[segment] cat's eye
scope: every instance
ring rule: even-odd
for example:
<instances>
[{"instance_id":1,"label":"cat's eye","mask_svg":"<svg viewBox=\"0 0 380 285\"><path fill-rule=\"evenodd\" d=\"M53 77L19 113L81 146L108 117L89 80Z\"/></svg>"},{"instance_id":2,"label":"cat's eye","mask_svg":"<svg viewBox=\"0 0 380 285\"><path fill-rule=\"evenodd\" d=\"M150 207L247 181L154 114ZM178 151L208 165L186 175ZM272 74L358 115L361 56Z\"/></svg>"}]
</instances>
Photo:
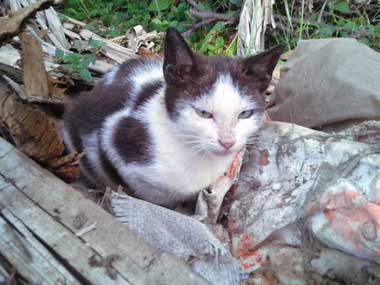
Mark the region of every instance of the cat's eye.
<instances>
[{"instance_id":1,"label":"cat's eye","mask_svg":"<svg viewBox=\"0 0 380 285\"><path fill-rule=\"evenodd\" d=\"M249 118L253 115L254 111L255 110L249 109L251 110L246 110L242 111L239 115L239 119L245 119Z\"/></svg>"},{"instance_id":2,"label":"cat's eye","mask_svg":"<svg viewBox=\"0 0 380 285\"><path fill-rule=\"evenodd\" d=\"M213 114L205 110L202 110L195 108L195 110L197 114L198 115L203 118L209 119L213 117L212 115Z\"/></svg>"}]
</instances>

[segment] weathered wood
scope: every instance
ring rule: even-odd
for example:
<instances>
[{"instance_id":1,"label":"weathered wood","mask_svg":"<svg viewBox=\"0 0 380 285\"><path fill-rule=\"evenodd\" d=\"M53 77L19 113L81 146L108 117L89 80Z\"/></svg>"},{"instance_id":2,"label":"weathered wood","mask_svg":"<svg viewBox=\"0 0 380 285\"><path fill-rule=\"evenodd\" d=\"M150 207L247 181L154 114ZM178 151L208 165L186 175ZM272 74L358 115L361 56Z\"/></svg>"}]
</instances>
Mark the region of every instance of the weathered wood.
<instances>
[{"instance_id":1,"label":"weathered wood","mask_svg":"<svg viewBox=\"0 0 380 285\"><path fill-rule=\"evenodd\" d=\"M132 51L132 50L121 46L103 38L90 31L86 29L84 29L80 32L80 36L86 40L91 40L89 39L97 40L101 41L105 43L105 46L103 47L104 53L104 55L108 57L116 62L120 64L127 60L131 58L137 57L139 56Z\"/></svg>"},{"instance_id":2,"label":"weathered wood","mask_svg":"<svg viewBox=\"0 0 380 285\"><path fill-rule=\"evenodd\" d=\"M36 284L39 283L56 285L54 284L81 284L71 273L58 262L55 258L33 235L9 210L3 208L0 218L0 251L5 258L12 264L18 268L20 274L25 278Z\"/></svg>"},{"instance_id":3,"label":"weathered wood","mask_svg":"<svg viewBox=\"0 0 380 285\"><path fill-rule=\"evenodd\" d=\"M44 54L40 42L32 35L26 32L19 33L19 35L21 42L21 52L24 88L25 95L47 99L49 98L49 92L47 74L45 70L44 63Z\"/></svg>"},{"instance_id":4,"label":"weathered wood","mask_svg":"<svg viewBox=\"0 0 380 285\"><path fill-rule=\"evenodd\" d=\"M0 263L0 283L1 285L10 283L8 282L10 278L9 274L6 269L5 269L1 263L1 260Z\"/></svg>"},{"instance_id":5,"label":"weathered wood","mask_svg":"<svg viewBox=\"0 0 380 285\"><path fill-rule=\"evenodd\" d=\"M0 180L3 180L4 190L0 190L0 200L5 207L24 223L33 234L48 245L74 268L82 268L78 272L95 284L121 284L122 279L132 284L207 284L204 280L192 271L183 261L154 249L125 226L120 224L109 214L95 204L39 166L6 142L0 139ZM94 280L95 273L103 272L106 278L105 268L94 267L84 268L83 260L89 260L89 250L97 253L98 258L112 260L112 273L119 277L115 280L106 281ZM73 239L72 236L90 225L96 225L93 230L83 233L80 238ZM85 223L80 229L77 222L79 217L84 218ZM84 242L82 246L78 245L78 241ZM76 250L69 250L75 245Z\"/></svg>"},{"instance_id":6,"label":"weathered wood","mask_svg":"<svg viewBox=\"0 0 380 285\"><path fill-rule=\"evenodd\" d=\"M1 214L4 216L15 216L37 237L46 244L57 254L71 266L81 273L83 279L87 280L93 284L131 284L118 274L116 275L117 279L115 280L108 276L104 268L94 267L89 266L89 261L92 257L97 255L95 251L77 238L74 234L58 223L54 217L50 216L32 202L15 187L11 181L7 182L6 179L0 182L0 201ZM29 275L24 277L28 278L33 277L37 281L43 277L35 274L39 268L33 270L26 266L28 261L32 262L32 256L28 247L21 246L20 249L24 255L25 263L19 262L15 265L22 275L24 270L31 271ZM1 254L5 256L7 252L0 247ZM18 261L12 251L11 260L13 255L13 261ZM68 284L76 284L75 282Z\"/></svg>"},{"instance_id":7,"label":"weathered wood","mask_svg":"<svg viewBox=\"0 0 380 285\"><path fill-rule=\"evenodd\" d=\"M45 9L52 5L62 2L62 0L41 0L17 11L17 12L10 16L0 17L0 44L5 41L10 39L14 36L17 35L25 23L27 18L33 15L37 11Z\"/></svg>"}]
</instances>

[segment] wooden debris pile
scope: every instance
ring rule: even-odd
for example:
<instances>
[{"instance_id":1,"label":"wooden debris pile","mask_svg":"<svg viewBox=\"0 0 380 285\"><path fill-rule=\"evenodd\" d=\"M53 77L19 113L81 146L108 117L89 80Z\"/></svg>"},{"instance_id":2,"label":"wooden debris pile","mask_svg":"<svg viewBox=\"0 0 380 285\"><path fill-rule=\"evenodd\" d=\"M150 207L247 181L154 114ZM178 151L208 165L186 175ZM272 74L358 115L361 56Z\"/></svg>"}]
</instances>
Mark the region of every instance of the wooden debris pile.
<instances>
[{"instance_id":1,"label":"wooden debris pile","mask_svg":"<svg viewBox=\"0 0 380 285\"><path fill-rule=\"evenodd\" d=\"M79 175L77 164L80 154L72 154L63 157L64 147L60 133L60 123L57 119L62 115L65 104L71 99L70 94L91 89L100 78L116 64L120 64L126 60L140 55L147 56L155 56L151 51L154 45L154 41L160 40L162 35L156 32L146 33L141 26L134 27L126 35L112 39L105 39L87 29L86 24L57 13L52 6L62 2L61 0L8 0L4 2L0 22L0 135L10 141L26 154L45 166L68 182L75 181Z\"/></svg>"}]
</instances>

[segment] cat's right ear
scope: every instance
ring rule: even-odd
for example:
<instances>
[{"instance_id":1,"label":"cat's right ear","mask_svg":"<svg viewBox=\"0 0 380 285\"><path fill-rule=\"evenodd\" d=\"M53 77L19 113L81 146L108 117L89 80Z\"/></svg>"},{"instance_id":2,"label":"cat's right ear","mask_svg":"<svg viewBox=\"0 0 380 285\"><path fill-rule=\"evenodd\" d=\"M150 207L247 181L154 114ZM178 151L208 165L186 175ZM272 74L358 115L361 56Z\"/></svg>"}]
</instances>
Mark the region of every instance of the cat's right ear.
<instances>
[{"instance_id":1,"label":"cat's right ear","mask_svg":"<svg viewBox=\"0 0 380 285\"><path fill-rule=\"evenodd\" d=\"M182 36L175 28L169 27L166 33L165 41L164 54L164 59L163 70L165 79L168 83L173 84L184 83L188 82L191 78L192 73L195 71L195 58L194 54L186 43Z\"/></svg>"}]
</instances>

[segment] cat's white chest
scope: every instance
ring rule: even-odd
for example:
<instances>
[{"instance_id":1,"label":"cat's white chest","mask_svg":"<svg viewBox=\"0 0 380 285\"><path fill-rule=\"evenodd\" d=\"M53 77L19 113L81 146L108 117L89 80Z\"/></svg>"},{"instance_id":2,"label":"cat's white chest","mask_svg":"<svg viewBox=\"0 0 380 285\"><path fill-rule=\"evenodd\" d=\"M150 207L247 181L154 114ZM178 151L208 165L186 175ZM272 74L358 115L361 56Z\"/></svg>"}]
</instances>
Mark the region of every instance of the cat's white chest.
<instances>
[{"instance_id":1,"label":"cat's white chest","mask_svg":"<svg viewBox=\"0 0 380 285\"><path fill-rule=\"evenodd\" d=\"M137 192L136 194L146 200L155 201L159 200L159 204L165 204L165 200L176 201L185 200L191 197L195 197L201 189L207 187L226 172L233 158L233 155L217 157L213 156L203 156L183 141L178 140L176 131L174 127L170 127L170 121L163 109L161 96L156 96L146 107L144 117L147 121L149 132L153 140L151 149L153 160L147 165L131 166L128 170L128 179L133 185Z\"/></svg>"},{"instance_id":2,"label":"cat's white chest","mask_svg":"<svg viewBox=\"0 0 380 285\"><path fill-rule=\"evenodd\" d=\"M147 166L134 167L130 172L135 174L136 179L133 179L133 174L129 176L131 182L134 183L133 187L136 191L137 196L150 201L159 201L160 204L166 204L166 202L181 201L196 197L201 189L207 187L218 179L222 175L226 172L233 157L228 157L216 160L203 159L190 150L186 149L180 145L166 145L165 149L161 149L161 151L157 153L153 163Z\"/></svg>"}]
</instances>

